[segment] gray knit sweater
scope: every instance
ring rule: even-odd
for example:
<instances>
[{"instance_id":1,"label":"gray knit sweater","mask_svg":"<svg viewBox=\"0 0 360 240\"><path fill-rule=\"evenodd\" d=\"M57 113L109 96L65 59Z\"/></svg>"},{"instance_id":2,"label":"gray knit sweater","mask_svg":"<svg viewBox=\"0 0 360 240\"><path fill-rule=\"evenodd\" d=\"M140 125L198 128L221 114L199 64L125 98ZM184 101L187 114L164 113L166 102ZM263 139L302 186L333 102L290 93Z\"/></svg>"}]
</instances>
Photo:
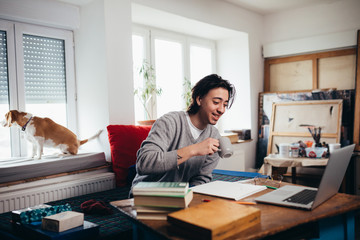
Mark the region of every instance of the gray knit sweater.
<instances>
[{"instance_id":1,"label":"gray knit sweater","mask_svg":"<svg viewBox=\"0 0 360 240\"><path fill-rule=\"evenodd\" d=\"M212 170L216 167L220 157L217 152L212 155L196 156L189 159L177 167L177 150L186 146L201 142L210 137L218 140L220 137L219 131L213 126L209 124L196 140L192 136L189 125L186 118L186 114L183 110L178 112L171 112L158 119L154 124L147 138L142 142L141 147L138 151L136 165L137 174L133 181L133 186L140 181L178 182L189 182L190 185L197 185L209 182L212 178Z\"/></svg>"}]
</instances>

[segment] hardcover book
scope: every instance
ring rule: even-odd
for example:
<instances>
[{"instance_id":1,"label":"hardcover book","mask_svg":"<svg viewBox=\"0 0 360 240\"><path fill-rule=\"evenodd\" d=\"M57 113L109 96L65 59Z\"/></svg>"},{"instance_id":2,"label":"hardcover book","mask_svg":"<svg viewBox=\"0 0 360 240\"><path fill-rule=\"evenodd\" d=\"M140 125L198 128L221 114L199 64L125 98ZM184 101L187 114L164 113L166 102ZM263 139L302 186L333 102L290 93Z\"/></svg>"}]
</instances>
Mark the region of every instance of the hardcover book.
<instances>
[{"instance_id":1,"label":"hardcover book","mask_svg":"<svg viewBox=\"0 0 360 240\"><path fill-rule=\"evenodd\" d=\"M161 207L182 208L186 208L192 200L193 198L193 191L189 188L188 191L185 195L172 195L170 194L161 196L153 195L155 196L138 195L134 195L134 205L137 206L142 206Z\"/></svg>"},{"instance_id":2,"label":"hardcover book","mask_svg":"<svg viewBox=\"0 0 360 240\"><path fill-rule=\"evenodd\" d=\"M186 182L140 182L134 186L132 190L134 196L137 195L162 195L166 194L179 195L184 195L188 192L189 186L190 185Z\"/></svg>"},{"instance_id":3,"label":"hardcover book","mask_svg":"<svg viewBox=\"0 0 360 240\"><path fill-rule=\"evenodd\" d=\"M254 207L241 205L226 200L218 199L213 201L204 203L184 209L171 213L169 213L167 218L168 222L172 224L172 230L173 230L180 234L192 234L188 236L194 239L215 239L215 240L228 238L235 234L260 223L260 210Z\"/></svg>"},{"instance_id":4,"label":"hardcover book","mask_svg":"<svg viewBox=\"0 0 360 240\"><path fill-rule=\"evenodd\" d=\"M136 218L142 220L165 220L166 222L167 218L168 212L162 212L164 213L158 212L152 212L154 213L146 212L140 212L139 214L138 212Z\"/></svg>"},{"instance_id":5,"label":"hardcover book","mask_svg":"<svg viewBox=\"0 0 360 240\"><path fill-rule=\"evenodd\" d=\"M72 228L77 227L83 225L84 219L84 214L82 213L71 211L67 211L65 212L64 212L45 217L42 220L42 229L50 231L58 232L62 232Z\"/></svg>"},{"instance_id":6,"label":"hardcover book","mask_svg":"<svg viewBox=\"0 0 360 240\"><path fill-rule=\"evenodd\" d=\"M137 213L136 215L137 219L159 220L167 220L167 215L172 212L183 209L181 208L175 208L159 207L155 207L139 206L135 206L136 212Z\"/></svg>"}]
</instances>

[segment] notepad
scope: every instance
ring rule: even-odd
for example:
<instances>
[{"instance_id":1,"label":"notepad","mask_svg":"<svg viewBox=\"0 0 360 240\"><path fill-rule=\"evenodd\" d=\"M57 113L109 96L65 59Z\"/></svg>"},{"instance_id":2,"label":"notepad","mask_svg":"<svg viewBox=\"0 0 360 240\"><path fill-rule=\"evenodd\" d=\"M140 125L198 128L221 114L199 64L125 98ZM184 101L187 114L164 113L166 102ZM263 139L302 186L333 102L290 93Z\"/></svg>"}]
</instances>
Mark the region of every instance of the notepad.
<instances>
[{"instance_id":1,"label":"notepad","mask_svg":"<svg viewBox=\"0 0 360 240\"><path fill-rule=\"evenodd\" d=\"M194 193L197 193L209 195L226 198L232 199L237 201L238 200L246 197L266 189L266 186L249 184L234 182L221 181L217 180L218 181L215 181L196 186L192 187Z\"/></svg>"}]
</instances>

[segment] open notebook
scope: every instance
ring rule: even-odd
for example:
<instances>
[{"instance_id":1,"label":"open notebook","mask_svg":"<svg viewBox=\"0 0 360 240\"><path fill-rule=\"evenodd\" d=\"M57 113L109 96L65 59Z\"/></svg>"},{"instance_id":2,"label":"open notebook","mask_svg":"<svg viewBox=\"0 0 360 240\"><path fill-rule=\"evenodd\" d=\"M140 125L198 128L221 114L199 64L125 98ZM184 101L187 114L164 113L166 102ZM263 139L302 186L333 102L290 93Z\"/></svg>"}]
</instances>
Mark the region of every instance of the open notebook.
<instances>
[{"instance_id":1,"label":"open notebook","mask_svg":"<svg viewBox=\"0 0 360 240\"><path fill-rule=\"evenodd\" d=\"M232 199L237 201L237 200L241 199L258 192L266 189L266 186L257 185L249 184L238 182L216 181L212 181L214 182L211 182L196 186L192 187L194 193L197 193L209 195L226 198Z\"/></svg>"}]
</instances>

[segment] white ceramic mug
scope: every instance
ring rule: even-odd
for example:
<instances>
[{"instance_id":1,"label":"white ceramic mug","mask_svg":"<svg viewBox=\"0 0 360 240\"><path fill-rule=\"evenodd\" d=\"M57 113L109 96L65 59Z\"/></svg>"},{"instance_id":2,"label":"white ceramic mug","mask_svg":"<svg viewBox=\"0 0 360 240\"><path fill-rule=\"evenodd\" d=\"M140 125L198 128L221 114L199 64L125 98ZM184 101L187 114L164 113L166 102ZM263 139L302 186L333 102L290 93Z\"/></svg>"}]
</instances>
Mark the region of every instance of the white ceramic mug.
<instances>
[{"instance_id":1,"label":"white ceramic mug","mask_svg":"<svg viewBox=\"0 0 360 240\"><path fill-rule=\"evenodd\" d=\"M341 148L341 144L339 143L330 143L329 146L329 151L330 155L335 149L340 149Z\"/></svg>"},{"instance_id":2,"label":"white ceramic mug","mask_svg":"<svg viewBox=\"0 0 360 240\"><path fill-rule=\"evenodd\" d=\"M219 156L222 158L228 158L232 156L233 154L233 148L230 139L227 137L221 137L219 140L220 145L219 148Z\"/></svg>"},{"instance_id":3,"label":"white ceramic mug","mask_svg":"<svg viewBox=\"0 0 360 240\"><path fill-rule=\"evenodd\" d=\"M279 146L279 156L282 157L289 157L290 144L286 143L280 143Z\"/></svg>"}]
</instances>

